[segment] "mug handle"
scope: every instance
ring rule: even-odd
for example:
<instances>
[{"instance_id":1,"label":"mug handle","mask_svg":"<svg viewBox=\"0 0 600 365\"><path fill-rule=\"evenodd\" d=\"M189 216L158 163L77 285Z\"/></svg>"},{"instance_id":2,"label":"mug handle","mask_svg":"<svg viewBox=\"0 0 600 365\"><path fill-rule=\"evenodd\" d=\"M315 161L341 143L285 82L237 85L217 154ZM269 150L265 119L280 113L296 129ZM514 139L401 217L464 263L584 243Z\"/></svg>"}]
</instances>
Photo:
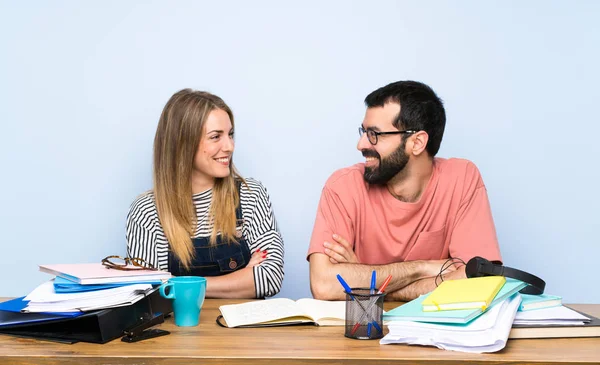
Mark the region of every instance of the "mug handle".
<instances>
[{"instance_id":1,"label":"mug handle","mask_svg":"<svg viewBox=\"0 0 600 365\"><path fill-rule=\"evenodd\" d=\"M204 281L201 285L201 293L200 298L201 296L201 301L199 301L199 308L202 308L203 304L205 300L206 294L206 281Z\"/></svg>"},{"instance_id":2,"label":"mug handle","mask_svg":"<svg viewBox=\"0 0 600 365\"><path fill-rule=\"evenodd\" d=\"M169 299L174 299L175 297L174 288L173 283L165 283L159 287L159 291L162 297ZM169 293L167 295L165 292L167 287L168 288L170 287Z\"/></svg>"}]
</instances>

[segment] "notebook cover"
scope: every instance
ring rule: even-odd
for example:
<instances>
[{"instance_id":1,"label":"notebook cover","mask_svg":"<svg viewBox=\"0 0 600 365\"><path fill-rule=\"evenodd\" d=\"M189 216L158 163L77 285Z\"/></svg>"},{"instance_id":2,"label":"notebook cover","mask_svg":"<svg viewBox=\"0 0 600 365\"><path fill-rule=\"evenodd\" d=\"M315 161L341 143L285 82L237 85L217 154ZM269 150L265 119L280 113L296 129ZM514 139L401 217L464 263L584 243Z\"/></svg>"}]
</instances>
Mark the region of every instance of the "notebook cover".
<instances>
[{"instance_id":1,"label":"notebook cover","mask_svg":"<svg viewBox=\"0 0 600 365\"><path fill-rule=\"evenodd\" d=\"M424 311L432 311L448 309L457 310L466 309L470 309L483 306L477 303L483 303L484 309L488 307L507 279L502 276L489 276L483 277L444 281L423 301ZM452 305L452 308L444 308L444 305Z\"/></svg>"}]
</instances>

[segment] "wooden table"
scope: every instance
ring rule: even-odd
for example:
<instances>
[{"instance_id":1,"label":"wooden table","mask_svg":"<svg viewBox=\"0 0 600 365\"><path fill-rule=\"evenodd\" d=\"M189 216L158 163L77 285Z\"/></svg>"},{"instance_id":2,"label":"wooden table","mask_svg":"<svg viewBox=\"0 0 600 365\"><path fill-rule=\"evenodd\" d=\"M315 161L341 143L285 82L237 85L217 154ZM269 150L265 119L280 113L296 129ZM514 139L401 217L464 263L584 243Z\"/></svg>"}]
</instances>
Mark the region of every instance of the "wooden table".
<instances>
[{"instance_id":1,"label":"wooden table","mask_svg":"<svg viewBox=\"0 0 600 365\"><path fill-rule=\"evenodd\" d=\"M0 364L139 364L248 364L252 363L269 364L352 364L360 365L375 364L453 364L476 363L505 364L531 364L600 363L600 338L544 339L529 339L509 340L505 349L494 354L472 354L441 350L431 347L399 345L379 345L378 340L354 340L343 337L343 327L325 327L307 326L243 329L220 328L215 322L219 305L243 302L239 300L207 300L202 310L200 324L196 327L176 327L171 318L157 327L171 331L170 335L135 343L126 343L116 340L106 344L79 343L71 345L0 335ZM600 305L573 305L574 308L600 317ZM395 307L399 303L386 303L386 310Z\"/></svg>"}]
</instances>

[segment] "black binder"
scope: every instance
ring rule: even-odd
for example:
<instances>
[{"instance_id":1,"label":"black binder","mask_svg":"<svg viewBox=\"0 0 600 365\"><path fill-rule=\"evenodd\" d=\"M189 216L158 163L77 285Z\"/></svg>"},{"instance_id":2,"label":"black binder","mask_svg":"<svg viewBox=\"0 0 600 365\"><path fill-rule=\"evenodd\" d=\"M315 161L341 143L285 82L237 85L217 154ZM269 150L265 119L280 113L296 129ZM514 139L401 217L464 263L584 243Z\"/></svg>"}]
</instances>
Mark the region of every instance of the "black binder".
<instances>
[{"instance_id":1,"label":"black binder","mask_svg":"<svg viewBox=\"0 0 600 365\"><path fill-rule=\"evenodd\" d=\"M125 331L140 324L140 321L148 320L159 315L166 315L172 312L171 301L160 296L159 292L156 290L138 302L128 306L106 309L90 312L80 316L72 318L56 319L56 316L49 315L48 321L27 322L28 317L33 313L4 313L11 316L11 320L16 323L15 316L20 316L24 322L0 327L0 333L26 337L71 343L79 342L104 343L108 342L124 335ZM42 314L32 314L38 316Z\"/></svg>"}]
</instances>

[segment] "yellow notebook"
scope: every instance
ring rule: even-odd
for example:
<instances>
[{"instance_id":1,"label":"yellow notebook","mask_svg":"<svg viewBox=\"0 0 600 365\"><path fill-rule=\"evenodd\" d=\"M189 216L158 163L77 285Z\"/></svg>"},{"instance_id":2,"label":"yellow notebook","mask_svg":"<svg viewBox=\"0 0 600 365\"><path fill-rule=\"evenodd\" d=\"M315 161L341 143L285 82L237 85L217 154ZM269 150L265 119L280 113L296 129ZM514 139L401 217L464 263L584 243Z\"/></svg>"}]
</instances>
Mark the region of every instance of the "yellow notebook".
<instances>
[{"instance_id":1,"label":"yellow notebook","mask_svg":"<svg viewBox=\"0 0 600 365\"><path fill-rule=\"evenodd\" d=\"M505 277L501 276L489 276L483 277L444 281L422 302L424 312L447 310L458 310L479 308L483 310L487 308L506 281Z\"/></svg>"}]
</instances>

